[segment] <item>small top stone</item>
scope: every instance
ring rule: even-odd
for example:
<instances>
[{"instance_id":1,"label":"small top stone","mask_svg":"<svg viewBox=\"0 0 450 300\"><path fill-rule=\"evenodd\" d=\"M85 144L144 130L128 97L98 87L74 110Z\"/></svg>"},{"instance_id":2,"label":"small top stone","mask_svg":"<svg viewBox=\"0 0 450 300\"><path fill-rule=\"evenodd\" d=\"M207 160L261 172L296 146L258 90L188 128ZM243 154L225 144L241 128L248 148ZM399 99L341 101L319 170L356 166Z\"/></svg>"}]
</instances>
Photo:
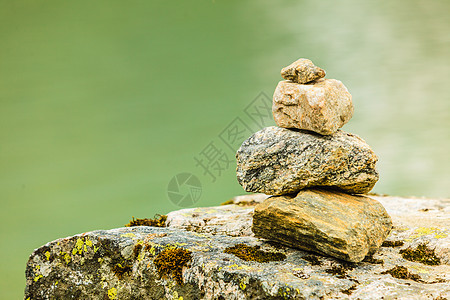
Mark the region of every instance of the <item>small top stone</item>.
<instances>
[{"instance_id":1,"label":"small top stone","mask_svg":"<svg viewBox=\"0 0 450 300\"><path fill-rule=\"evenodd\" d=\"M308 59L301 58L281 70L281 75L284 79L293 81L293 82L302 84L310 82L324 77L326 74L324 70L314 65L312 61Z\"/></svg>"}]
</instances>

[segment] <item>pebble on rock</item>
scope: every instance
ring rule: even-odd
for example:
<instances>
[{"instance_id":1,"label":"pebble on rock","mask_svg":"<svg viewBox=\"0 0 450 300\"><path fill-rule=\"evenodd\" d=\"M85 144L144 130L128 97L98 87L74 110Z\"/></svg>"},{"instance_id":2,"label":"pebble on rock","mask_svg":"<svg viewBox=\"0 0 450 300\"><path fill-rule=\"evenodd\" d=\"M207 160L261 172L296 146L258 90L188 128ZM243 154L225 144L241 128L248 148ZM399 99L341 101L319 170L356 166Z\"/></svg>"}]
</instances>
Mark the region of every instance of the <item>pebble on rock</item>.
<instances>
[{"instance_id":1,"label":"pebble on rock","mask_svg":"<svg viewBox=\"0 0 450 300\"><path fill-rule=\"evenodd\" d=\"M301 58L281 70L281 75L284 79L289 80L293 82L302 84L310 82L320 78L323 78L326 74L324 70L314 65L312 61L308 59Z\"/></svg>"},{"instance_id":2,"label":"pebble on rock","mask_svg":"<svg viewBox=\"0 0 450 300\"><path fill-rule=\"evenodd\" d=\"M289 246L315 252L322 253L344 260L352 262L360 262L369 254L374 253L381 245L388 235L392 228L392 221L384 208L378 201L362 196L354 196L343 193L339 193L322 190L305 190L300 192L295 196L281 196L271 197L255 207L252 230L257 237L268 239Z\"/></svg>"},{"instance_id":3,"label":"pebble on rock","mask_svg":"<svg viewBox=\"0 0 450 300\"><path fill-rule=\"evenodd\" d=\"M313 131L323 135L329 135L334 133L351 119L353 114L354 109L351 95L341 81L333 79L321 79L309 84L298 84L288 81L280 81L274 93L272 110L274 119L277 125L284 128L292 128L303 129Z\"/></svg>"},{"instance_id":4,"label":"pebble on rock","mask_svg":"<svg viewBox=\"0 0 450 300\"><path fill-rule=\"evenodd\" d=\"M368 192L373 188L379 177L375 167L378 158L368 145L360 137L339 130L332 135L324 136L307 131L286 129L273 126L262 129L243 142L236 155L237 161L237 179L246 191L271 195L280 195L296 193L304 188L321 186L334 187L346 192L355 194Z\"/></svg>"}]
</instances>

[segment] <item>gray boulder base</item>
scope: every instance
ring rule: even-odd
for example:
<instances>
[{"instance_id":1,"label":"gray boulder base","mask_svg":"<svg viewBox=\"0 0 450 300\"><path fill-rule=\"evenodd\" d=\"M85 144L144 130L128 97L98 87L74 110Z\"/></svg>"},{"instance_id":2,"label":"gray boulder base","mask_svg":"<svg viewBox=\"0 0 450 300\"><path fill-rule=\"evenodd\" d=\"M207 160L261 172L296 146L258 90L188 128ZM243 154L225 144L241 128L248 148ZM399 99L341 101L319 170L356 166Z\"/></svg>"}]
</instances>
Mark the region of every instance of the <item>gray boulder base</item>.
<instances>
[{"instance_id":1,"label":"gray boulder base","mask_svg":"<svg viewBox=\"0 0 450 300\"><path fill-rule=\"evenodd\" d=\"M450 210L450 200L369 196L381 202L393 219L394 227L387 241L405 243L397 247L382 247L372 256L379 262L367 261L351 264L332 258L288 247L256 238L250 230L253 211L248 204L265 199L264 194L256 198L252 195L239 197L230 202L238 203L222 206L185 209L168 213L166 228L146 227L131 227L89 232L53 241L35 250L27 262L25 299L174 299L178 300L203 299L381 299L450 299L450 268L449 264L450 232L449 216ZM192 260L182 271L182 286L171 276L160 277L155 266L155 257L164 250L177 246L192 251ZM285 253L286 260L263 263L242 260L234 255L223 252L225 248L241 243L251 246L259 246L261 250ZM424 243L433 250L442 264L430 265L406 260L401 256L400 251ZM397 266L405 267L419 278L414 279L400 279L384 273ZM235 229L230 226L221 231L223 220L232 211L241 217L234 219ZM199 219L205 223L198 227L189 224L199 224ZM196 231L187 231L192 227ZM202 232L203 225L207 231Z\"/></svg>"},{"instance_id":2,"label":"gray boulder base","mask_svg":"<svg viewBox=\"0 0 450 300\"><path fill-rule=\"evenodd\" d=\"M237 180L247 192L262 193L269 195L282 195L296 193L304 188L325 186L334 187L346 192L355 194L368 192L373 188L379 177L375 167L378 158L366 142L356 135L338 130L334 135L324 136L308 131L286 129L273 126L262 129L243 142L236 154L237 162Z\"/></svg>"},{"instance_id":3,"label":"gray boulder base","mask_svg":"<svg viewBox=\"0 0 450 300\"><path fill-rule=\"evenodd\" d=\"M311 251L322 253L344 260L352 262L360 262L370 253L374 253L381 245L388 235L392 227L392 221L384 208L378 201L362 196L354 196L343 193L338 193L321 190L302 190L295 196L277 196L271 197L256 206L253 218L253 225L252 229L256 236L281 243L289 246Z\"/></svg>"}]
</instances>

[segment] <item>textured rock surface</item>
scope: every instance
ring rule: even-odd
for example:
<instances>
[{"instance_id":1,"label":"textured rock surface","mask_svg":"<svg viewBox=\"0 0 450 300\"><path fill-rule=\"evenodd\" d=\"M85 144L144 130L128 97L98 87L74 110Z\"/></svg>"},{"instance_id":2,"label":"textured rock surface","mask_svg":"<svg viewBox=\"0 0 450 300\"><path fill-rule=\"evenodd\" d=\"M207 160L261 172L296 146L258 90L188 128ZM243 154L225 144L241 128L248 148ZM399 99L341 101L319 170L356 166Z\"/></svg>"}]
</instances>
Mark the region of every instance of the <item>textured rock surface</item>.
<instances>
[{"instance_id":1,"label":"textured rock surface","mask_svg":"<svg viewBox=\"0 0 450 300\"><path fill-rule=\"evenodd\" d=\"M284 79L292 81L298 83L307 83L317 79L322 78L326 75L324 70L314 65L312 61L308 59L301 58L281 70L281 75Z\"/></svg>"},{"instance_id":2,"label":"textured rock surface","mask_svg":"<svg viewBox=\"0 0 450 300\"><path fill-rule=\"evenodd\" d=\"M365 193L371 190L378 179L378 174L375 168L377 157L367 144L358 136L340 131L328 136L324 136L304 131L297 131L276 127L267 127L255 133L241 145L236 155L237 161L237 179L246 191L274 195L279 195L295 193L304 188L316 186L326 186L335 187L350 193Z\"/></svg>"},{"instance_id":3,"label":"textured rock surface","mask_svg":"<svg viewBox=\"0 0 450 300\"><path fill-rule=\"evenodd\" d=\"M379 248L390 232L392 227L392 221L384 208L378 201L362 196L354 196L343 193L339 193L322 190L308 190L301 191L295 196L274 196L257 205L254 213L252 230L255 236L278 242L289 246L321 253L352 262L361 262L368 253L373 253Z\"/></svg>"},{"instance_id":4,"label":"textured rock surface","mask_svg":"<svg viewBox=\"0 0 450 300\"><path fill-rule=\"evenodd\" d=\"M450 199L407 198L387 196L377 196L371 195L370 197L381 202L386 209L393 220L394 224L397 224L396 228L390 235L388 240L399 240L405 242L403 249L410 247L414 248L421 244L426 244L435 251L436 256L440 259L442 264L450 265Z\"/></svg>"},{"instance_id":5,"label":"textured rock surface","mask_svg":"<svg viewBox=\"0 0 450 300\"><path fill-rule=\"evenodd\" d=\"M331 79L321 79L308 84L299 84L288 81L280 81L276 88L273 98L273 106L272 108L274 119L277 125L284 128L293 128L309 130L325 135L333 134L351 119L354 109L352 101L352 97L345 86L339 80Z\"/></svg>"},{"instance_id":6,"label":"textured rock surface","mask_svg":"<svg viewBox=\"0 0 450 300\"><path fill-rule=\"evenodd\" d=\"M219 234L223 234L231 236L253 236L253 233L248 225L252 220L252 215L254 206L270 196L263 194L249 194L235 197L223 203L219 211L216 207L209 208L195 208L183 209L176 211L170 212L167 216L166 226L176 228L197 232L206 233L214 235ZM227 205L229 204L236 204L234 205Z\"/></svg>"},{"instance_id":7,"label":"textured rock surface","mask_svg":"<svg viewBox=\"0 0 450 300\"><path fill-rule=\"evenodd\" d=\"M450 226L448 217L450 200L412 199L393 197L373 196L384 205L393 219L394 227L387 241L405 243L398 247L381 247L375 254L373 258L384 262L365 261L354 264L344 263L338 260L267 242L245 234L238 236L237 232L248 232L251 225L252 211L249 206L227 205L215 207L186 209L183 214L177 214L177 223L189 223L191 218L209 217L212 222L214 218L223 219L230 211L230 206L234 206L241 217L235 220L244 224L234 233L213 235L204 232L211 232L211 228L198 228L196 233L174 228L135 227L91 232L57 240L47 244L34 251L27 264L27 285L25 299L96 299L200 299L382 299L425 299L450 298L450 269L448 257ZM192 260L182 273L184 285L179 285L171 276L160 278L154 264L155 257L164 250L175 246L192 250ZM242 260L231 254L223 254L224 248L241 243L251 246L259 245L262 250L279 251L288 256L284 261L263 263ZM433 247L439 248L440 265L431 266L403 259L399 251L426 241ZM407 279L400 279L382 273L397 266L403 266L419 277L418 281ZM262 201L266 196L260 195L255 201ZM411 222L411 214L416 222ZM216 227L222 227L219 221Z\"/></svg>"},{"instance_id":8,"label":"textured rock surface","mask_svg":"<svg viewBox=\"0 0 450 300\"><path fill-rule=\"evenodd\" d=\"M206 233L214 235L219 234L223 234L231 236L248 236L253 235L250 228L246 225L250 222L252 217L251 213L255 209L251 206L225 205L221 208L219 216L217 213L218 211L215 207L208 210L204 208L188 209L184 209L172 212L168 214L166 224L170 227L188 230L190 231Z\"/></svg>"}]
</instances>

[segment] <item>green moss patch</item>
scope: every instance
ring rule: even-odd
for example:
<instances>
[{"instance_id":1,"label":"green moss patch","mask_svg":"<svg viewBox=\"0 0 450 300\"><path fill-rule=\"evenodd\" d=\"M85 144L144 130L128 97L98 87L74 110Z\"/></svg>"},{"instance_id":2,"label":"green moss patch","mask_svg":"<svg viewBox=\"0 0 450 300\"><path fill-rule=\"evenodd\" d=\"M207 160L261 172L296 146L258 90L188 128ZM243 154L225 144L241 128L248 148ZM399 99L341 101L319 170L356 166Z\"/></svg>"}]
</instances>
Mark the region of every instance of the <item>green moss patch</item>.
<instances>
[{"instance_id":1,"label":"green moss patch","mask_svg":"<svg viewBox=\"0 0 450 300\"><path fill-rule=\"evenodd\" d=\"M404 245L404 242L402 241L384 241L381 246L384 247L399 247Z\"/></svg>"},{"instance_id":2,"label":"green moss patch","mask_svg":"<svg viewBox=\"0 0 450 300\"><path fill-rule=\"evenodd\" d=\"M342 278L346 276L347 271L343 266L339 265L334 265L330 268L325 270L326 273L337 276L338 278Z\"/></svg>"},{"instance_id":3,"label":"green moss patch","mask_svg":"<svg viewBox=\"0 0 450 300\"><path fill-rule=\"evenodd\" d=\"M320 265L321 263L321 262L316 256L312 255L307 255L301 258L311 263L311 265Z\"/></svg>"},{"instance_id":4,"label":"green moss patch","mask_svg":"<svg viewBox=\"0 0 450 300\"><path fill-rule=\"evenodd\" d=\"M142 248L143 248L143 245L138 243L139 244L136 244L133 250L133 254L134 258L138 258Z\"/></svg>"},{"instance_id":5,"label":"green moss patch","mask_svg":"<svg viewBox=\"0 0 450 300\"><path fill-rule=\"evenodd\" d=\"M406 267L402 266L397 266L391 269L383 272L380 274L390 274L392 277L400 279L408 279L416 281L420 281L420 276L416 274L411 273Z\"/></svg>"},{"instance_id":6,"label":"green moss patch","mask_svg":"<svg viewBox=\"0 0 450 300\"><path fill-rule=\"evenodd\" d=\"M245 201L241 201L237 203L235 203L233 199L231 199L219 204L222 205L229 205L234 204L240 206L254 206L258 204L258 202L254 201L255 200Z\"/></svg>"},{"instance_id":7,"label":"green moss patch","mask_svg":"<svg viewBox=\"0 0 450 300\"><path fill-rule=\"evenodd\" d=\"M140 219L135 219L133 216L129 223L125 225L126 227L141 226L146 226L161 227L165 227L165 223L167 219L167 215L161 215L157 214L153 219L146 219L148 218Z\"/></svg>"},{"instance_id":8,"label":"green moss patch","mask_svg":"<svg viewBox=\"0 0 450 300\"><path fill-rule=\"evenodd\" d=\"M348 263L344 262L341 264L333 264L331 267L331 268L325 270L326 273L336 276L338 278L346 278L347 274L347 272L352 270L354 269L356 265L352 263Z\"/></svg>"},{"instance_id":9,"label":"green moss patch","mask_svg":"<svg viewBox=\"0 0 450 300\"><path fill-rule=\"evenodd\" d=\"M233 199L229 199L231 200L228 200L220 204L221 205L229 205L234 204L234 203Z\"/></svg>"},{"instance_id":10,"label":"green moss patch","mask_svg":"<svg viewBox=\"0 0 450 300\"><path fill-rule=\"evenodd\" d=\"M286 255L282 253L278 252L268 252L260 250L258 246L251 247L244 244L238 244L231 247L227 247L224 251L224 253L233 254L239 258L246 261L255 261L263 263L273 261L281 261L286 259Z\"/></svg>"},{"instance_id":11,"label":"green moss patch","mask_svg":"<svg viewBox=\"0 0 450 300\"><path fill-rule=\"evenodd\" d=\"M435 255L435 253L434 249L432 249L428 248L426 244L419 244L416 249L409 248L400 250L399 252L402 256L403 258L407 260L416 262L420 262L427 265L438 265L441 263L439 258Z\"/></svg>"},{"instance_id":12,"label":"green moss patch","mask_svg":"<svg viewBox=\"0 0 450 300\"><path fill-rule=\"evenodd\" d=\"M182 269L191 261L192 257L192 252L188 250L181 248L170 248L164 250L157 255L154 260L154 263L157 268L158 274L162 277L171 275L176 281L179 285L183 285L182 273Z\"/></svg>"}]
</instances>

